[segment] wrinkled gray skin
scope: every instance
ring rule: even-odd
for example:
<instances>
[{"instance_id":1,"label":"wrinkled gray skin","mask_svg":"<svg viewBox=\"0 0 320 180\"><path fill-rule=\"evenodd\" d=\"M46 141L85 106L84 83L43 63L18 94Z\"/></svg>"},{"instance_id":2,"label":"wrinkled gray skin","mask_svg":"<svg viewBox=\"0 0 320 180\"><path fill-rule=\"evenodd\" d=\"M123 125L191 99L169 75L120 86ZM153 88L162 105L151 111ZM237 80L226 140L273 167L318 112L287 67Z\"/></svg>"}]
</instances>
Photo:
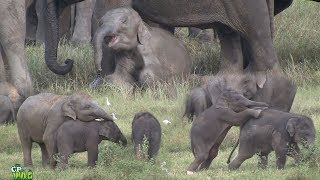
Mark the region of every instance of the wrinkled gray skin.
<instances>
[{"instance_id":1,"label":"wrinkled gray skin","mask_svg":"<svg viewBox=\"0 0 320 180\"><path fill-rule=\"evenodd\" d=\"M268 154L274 150L276 155L276 165L278 169L283 169L286 161L286 155L292 156L297 161L299 161L299 151L298 143L306 146L314 144L315 138L315 130L314 125L311 119L305 116L269 109L263 111L258 119L253 119L241 126L240 137L240 144L238 154L229 165L229 169L238 169L245 160L251 158L254 154L258 154L260 157L259 167L266 168L268 161ZM230 159L232 152L229 158Z\"/></svg>"},{"instance_id":2,"label":"wrinkled gray skin","mask_svg":"<svg viewBox=\"0 0 320 180\"><path fill-rule=\"evenodd\" d=\"M22 96L27 97L33 94L33 90L32 83L29 72L25 57L24 45L25 39L26 23L25 12L26 4L28 4L28 1L22 0L0 0L0 17L2 18L0 22L0 81L10 82L18 91Z\"/></svg>"},{"instance_id":3,"label":"wrinkled gray skin","mask_svg":"<svg viewBox=\"0 0 320 180\"><path fill-rule=\"evenodd\" d=\"M282 111L289 112L293 103L296 92L296 85L292 81L285 77L274 76L270 73L267 74L267 78L265 83L263 87L261 88L258 86L255 77L248 73L240 74L237 73L233 74L220 74L216 76L209 78L207 76L208 82L204 83L201 87L194 88L187 97L186 102L186 107L185 114L191 121L193 116L197 116L207 108L211 106L212 102L212 98L208 97L215 94L215 90L211 87L215 87L218 82L224 83L226 87L233 89L241 93L247 98L255 101L264 102L268 104L270 108Z\"/></svg>"},{"instance_id":4,"label":"wrinkled gray skin","mask_svg":"<svg viewBox=\"0 0 320 180\"><path fill-rule=\"evenodd\" d=\"M127 140L118 127L113 121L99 121L83 122L78 120L74 121L70 120L65 122L61 125L57 131L57 146L60 157L61 168L64 169L68 163L68 159L71 154L78 152L82 152L87 151L88 163L87 165L90 167L94 167L98 158L98 147L99 143L103 140L109 140L116 143L122 143L122 145L126 146Z\"/></svg>"},{"instance_id":5,"label":"wrinkled gray skin","mask_svg":"<svg viewBox=\"0 0 320 180\"><path fill-rule=\"evenodd\" d=\"M57 59L57 54L59 39L59 27L58 18L61 13L64 9L72 4L82 1L83 0L47 0L45 1L41 1L41 8L39 8L43 11L40 13L44 16L43 19L43 23L45 38L45 61L49 69L53 72L60 75L64 75L71 71L73 66L73 60L69 59L67 59L63 65L58 64Z\"/></svg>"},{"instance_id":6,"label":"wrinkled gray skin","mask_svg":"<svg viewBox=\"0 0 320 180\"><path fill-rule=\"evenodd\" d=\"M83 1L75 4L75 22L73 30L73 32L71 40L72 43L79 46L83 46L90 43L91 41L91 37L92 33L91 31L93 11L94 9L96 0L85 0Z\"/></svg>"},{"instance_id":7,"label":"wrinkled gray skin","mask_svg":"<svg viewBox=\"0 0 320 180\"><path fill-rule=\"evenodd\" d=\"M55 168L56 162L52 156L57 153L56 138L56 133L60 125L67 121L93 121L98 118L102 118L111 122L113 118L109 115L101 108L86 94L76 94L69 96L65 96L48 93L43 93L27 98L20 108L17 115L17 123L18 131L23 151L24 161L24 166L32 166L31 151L33 142L39 143L42 154L42 163L44 167L48 166L51 168Z\"/></svg>"},{"instance_id":8,"label":"wrinkled gray skin","mask_svg":"<svg viewBox=\"0 0 320 180\"><path fill-rule=\"evenodd\" d=\"M257 78L258 84L263 84L266 79L266 71L272 69L277 73L281 72L277 65L278 61L272 41L273 21L273 13L274 5L272 0L259 0L237 1L219 1L205 0L200 2L196 1L176 0L161 0L163 1L153 0L146 1L140 0L132 0L132 7L144 18L148 19L157 23L175 27L179 26L183 27L192 26L200 28L214 28L217 30L219 39L221 44L221 71L238 72L243 72L243 56L241 38L246 42L247 48L250 52L251 60L248 64L249 69Z\"/></svg>"},{"instance_id":9,"label":"wrinkled gray skin","mask_svg":"<svg viewBox=\"0 0 320 180\"><path fill-rule=\"evenodd\" d=\"M146 150L143 150L144 141L144 137L145 137L148 144L148 151L147 149L149 159L154 158L158 153L160 147L161 141L161 127L158 121L151 113L147 112L138 112L140 113L136 113L134 118L132 122L132 141L134 146L135 154L137 159L144 159L142 151L146 152Z\"/></svg>"},{"instance_id":10,"label":"wrinkled gray skin","mask_svg":"<svg viewBox=\"0 0 320 180\"><path fill-rule=\"evenodd\" d=\"M168 80L175 76L182 76L187 74L190 72L191 60L186 48L183 46L182 42L166 31L159 28L149 27L145 24L137 13L132 8L118 8L107 12L101 20L101 24L94 37L95 62L97 70L102 73L100 77L99 75L90 85L92 87L96 87L102 83L102 77L106 75L105 79L109 82L121 86L131 87L135 84L149 85L153 86L154 82ZM106 74L108 69L110 68L110 64L104 64L104 59L110 57L110 53L106 54L103 50L106 45L114 51L113 57L115 64L115 71L111 74Z\"/></svg>"},{"instance_id":11,"label":"wrinkled gray skin","mask_svg":"<svg viewBox=\"0 0 320 180\"><path fill-rule=\"evenodd\" d=\"M260 116L261 109L251 109L254 108L267 108L267 104L260 102L251 101L246 98L238 92L232 90L226 89L222 86L219 89L217 86L216 96L216 100L211 107L207 109L196 118L193 123L190 132L191 142L191 146L193 154L195 158L193 162L189 166L187 169L187 173L190 174L199 170L206 169L209 167L212 161L218 154L219 147L222 142L227 134L229 130L232 126L240 126L248 120L252 118L256 118Z\"/></svg>"},{"instance_id":12,"label":"wrinkled gray skin","mask_svg":"<svg viewBox=\"0 0 320 180\"><path fill-rule=\"evenodd\" d=\"M16 122L16 118L17 112L19 108L25 99L20 95L15 87L9 83L5 82L0 82L0 123L3 123Z\"/></svg>"}]
</instances>

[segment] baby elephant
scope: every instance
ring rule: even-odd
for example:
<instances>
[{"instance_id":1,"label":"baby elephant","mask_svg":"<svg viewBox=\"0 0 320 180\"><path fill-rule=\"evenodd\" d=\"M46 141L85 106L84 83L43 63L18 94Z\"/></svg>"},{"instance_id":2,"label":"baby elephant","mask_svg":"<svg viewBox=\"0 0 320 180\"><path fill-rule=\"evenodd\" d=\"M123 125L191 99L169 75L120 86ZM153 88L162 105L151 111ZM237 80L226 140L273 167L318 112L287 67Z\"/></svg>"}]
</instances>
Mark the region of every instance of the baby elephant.
<instances>
[{"instance_id":1,"label":"baby elephant","mask_svg":"<svg viewBox=\"0 0 320 180\"><path fill-rule=\"evenodd\" d=\"M74 121L70 120L63 123L59 128L57 132L57 144L59 155L60 153L61 166L64 170L66 164L68 164L68 159L71 154L77 152L82 152L87 151L88 155L88 167L95 167L98 156L98 144L103 140L109 140L113 142L118 143L122 142L122 145L126 146L127 142L126 139L116 124L112 121L89 121L91 122Z\"/></svg>"},{"instance_id":2,"label":"baby elephant","mask_svg":"<svg viewBox=\"0 0 320 180\"><path fill-rule=\"evenodd\" d=\"M108 11L101 19L100 25L95 34L94 41L95 59L96 67L98 71L98 76L89 86L95 87L101 84L104 76L106 81L119 86L134 87L136 84L141 85L153 86L155 82L160 82L173 79L171 77L182 77L190 73L191 59L186 48L181 41L168 32L160 28L151 27L144 23L138 13L131 8L119 8Z\"/></svg>"},{"instance_id":3,"label":"baby elephant","mask_svg":"<svg viewBox=\"0 0 320 180\"><path fill-rule=\"evenodd\" d=\"M142 149L143 151L142 146L144 143L144 138L145 136L147 143L148 141L148 158L150 159L154 157L158 152L160 147L161 139L161 129L160 125L158 121L151 113L145 112L138 112L140 113L136 113L132 123L132 141L134 145L135 153L135 154L138 160L143 158Z\"/></svg>"},{"instance_id":4,"label":"baby elephant","mask_svg":"<svg viewBox=\"0 0 320 180\"><path fill-rule=\"evenodd\" d=\"M240 144L238 154L229 165L229 169L237 169L245 160L250 158L256 153L260 156L260 160L259 164L261 168L266 168L268 161L268 154L274 150L276 155L276 164L278 169L283 169L286 161L286 155L294 156L295 160L299 160L299 151L298 142L305 146L313 144L315 140L315 128L312 120L305 116L269 109L263 111L259 119L250 120L241 127L240 136L239 140ZM228 163L232 154L231 152ZM232 152L234 151L235 147Z\"/></svg>"},{"instance_id":5,"label":"baby elephant","mask_svg":"<svg viewBox=\"0 0 320 180\"><path fill-rule=\"evenodd\" d=\"M239 126L244 123L248 120L252 118L256 118L260 115L261 109L249 109L252 108L266 108L267 104L261 102L257 102L249 100L239 93L235 91L231 90L225 89L214 104L209 108L205 110L195 119L193 123L190 131L191 143L191 148L195 159L190 165L187 170L187 174L193 174L196 170L207 169L210 165L212 161L218 154L219 147L227 134L229 130L232 126Z\"/></svg>"}]
</instances>

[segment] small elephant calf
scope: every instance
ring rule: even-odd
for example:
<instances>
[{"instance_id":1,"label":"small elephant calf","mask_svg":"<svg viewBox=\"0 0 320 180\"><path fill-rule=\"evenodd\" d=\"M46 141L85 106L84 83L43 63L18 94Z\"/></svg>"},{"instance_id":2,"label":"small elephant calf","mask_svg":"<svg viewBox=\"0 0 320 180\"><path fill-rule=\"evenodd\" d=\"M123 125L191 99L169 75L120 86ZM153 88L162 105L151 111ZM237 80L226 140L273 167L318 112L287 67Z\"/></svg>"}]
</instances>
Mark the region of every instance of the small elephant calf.
<instances>
[{"instance_id":1,"label":"small elephant calf","mask_svg":"<svg viewBox=\"0 0 320 180\"><path fill-rule=\"evenodd\" d=\"M142 149L142 147L144 143L144 137L145 137L148 143L148 158L150 159L154 157L158 152L160 147L161 139L161 127L158 121L151 113L145 112L138 112L140 113L136 113L132 123L132 141L134 145L135 153L135 154L138 160L139 159L143 158Z\"/></svg>"},{"instance_id":2,"label":"small elephant calf","mask_svg":"<svg viewBox=\"0 0 320 180\"><path fill-rule=\"evenodd\" d=\"M101 121L97 121L83 122L78 120L76 121L70 120L63 123L59 128L57 132L57 143L58 151L60 155L61 164L61 168L64 169L66 164L68 163L68 159L71 154L77 152L81 152L88 151L88 167L94 167L98 158L98 144L103 140L109 140L113 142L118 143L122 142L124 146L127 144L127 140L118 127L113 121L107 121L105 120Z\"/></svg>"},{"instance_id":3,"label":"small elephant calf","mask_svg":"<svg viewBox=\"0 0 320 180\"><path fill-rule=\"evenodd\" d=\"M300 151L298 145L300 143L306 146L314 143L315 139L315 128L312 120L308 117L280 111L270 109L262 111L259 119L250 120L241 127L239 142L240 144L238 154L229 165L229 169L238 169L245 160L251 158L254 154L258 154L260 157L259 167L266 168L268 161L268 154L274 150L276 155L276 164L278 169L283 169L286 161L286 155L294 156L295 160L300 160L298 155ZM231 153L228 162L230 161ZM232 152L235 150L236 146L235 147Z\"/></svg>"},{"instance_id":4,"label":"small elephant calf","mask_svg":"<svg viewBox=\"0 0 320 180\"><path fill-rule=\"evenodd\" d=\"M194 120L190 131L191 143L191 147L195 160L191 163L187 169L187 174L192 174L197 171L203 169L207 169L210 165L213 159L218 155L219 147L223 141L228 132L232 126L240 126L248 120L252 118L256 118L260 116L261 109L249 109L252 108L266 108L268 105L262 102L257 102L249 100L239 93L233 90L225 89L217 99L216 103L209 108L205 110Z\"/></svg>"}]
</instances>

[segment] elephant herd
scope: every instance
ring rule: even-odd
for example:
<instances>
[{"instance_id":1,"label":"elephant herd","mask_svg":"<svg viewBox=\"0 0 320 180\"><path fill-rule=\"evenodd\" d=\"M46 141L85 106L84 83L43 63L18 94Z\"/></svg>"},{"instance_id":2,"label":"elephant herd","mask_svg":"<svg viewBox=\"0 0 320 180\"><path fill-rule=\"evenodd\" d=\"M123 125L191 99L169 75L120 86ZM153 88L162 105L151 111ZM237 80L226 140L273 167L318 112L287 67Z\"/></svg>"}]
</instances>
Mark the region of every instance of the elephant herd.
<instances>
[{"instance_id":1,"label":"elephant herd","mask_svg":"<svg viewBox=\"0 0 320 180\"><path fill-rule=\"evenodd\" d=\"M260 157L260 167L266 167L269 153L274 150L277 158L277 168L284 168L287 154L299 161L299 143L307 147L315 142L315 130L312 120L305 116L289 113L296 93L296 87L291 80L282 73L273 43L273 17L291 5L292 0L249 0L237 1L207 0L197 1L175 0L84 0L42 0L1 0L0 5L0 13L3 18L0 24L0 122L16 121L26 166L32 165L31 152L33 142L39 143L41 149L43 166L53 168L57 165L53 155L59 153L63 169L68 162L69 155L75 152L88 151L88 166L94 166L98 156L98 144L105 139L126 145L126 139L111 117L86 94L75 94L67 96L44 93L35 96L24 53L26 36L45 42L45 61L49 69L56 74L65 75L71 71L74 61L68 58L61 66L57 60L57 55L60 32L64 20L63 13L73 4L77 3L73 15L73 30L72 41L76 43L88 42L92 39L96 77L89 85L93 89L106 82L132 89L136 86L152 86L158 82L169 82L175 77L185 78L190 74L192 60L183 43L172 34L175 27L194 27L202 29L214 29L220 41L221 51L221 64L219 72L214 76L205 77L201 85L192 89L186 99L185 114L192 122L190 133L192 151L195 158L187 169L188 174L207 168L218 154L219 147L232 126L240 126L239 149L238 155L229 164L229 169L236 169L247 159L258 153ZM136 156L140 159L144 136L149 141L148 158L154 157L160 148L161 136L161 128L157 119L147 111L135 115L132 125L132 138Z\"/></svg>"}]
</instances>

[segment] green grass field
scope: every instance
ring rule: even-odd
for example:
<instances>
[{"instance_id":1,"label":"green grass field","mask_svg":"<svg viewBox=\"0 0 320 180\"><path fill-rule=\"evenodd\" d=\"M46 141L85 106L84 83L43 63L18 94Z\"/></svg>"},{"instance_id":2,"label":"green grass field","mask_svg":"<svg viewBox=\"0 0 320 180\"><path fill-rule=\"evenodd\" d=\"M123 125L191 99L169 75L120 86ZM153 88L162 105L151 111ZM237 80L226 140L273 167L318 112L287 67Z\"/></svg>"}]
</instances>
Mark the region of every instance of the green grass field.
<instances>
[{"instance_id":1,"label":"green grass field","mask_svg":"<svg viewBox=\"0 0 320 180\"><path fill-rule=\"evenodd\" d=\"M312 158L298 165L290 158L288 158L285 170L276 170L274 152L270 156L268 169L262 170L257 168L258 157L254 157L244 163L238 171L228 171L226 162L233 145L236 141L238 136L238 128L233 127L222 145L218 156L213 162L209 169L190 176L186 175L185 170L194 159L190 149L189 131L191 126L183 116L185 95L194 84L193 82L175 82L175 89L177 96L173 98L165 95L170 86L164 85L162 89L132 93L110 86L106 86L96 90L87 89L89 83L94 77L93 52L91 47L78 48L65 43L61 44L59 54L61 62L67 57L76 60L73 72L66 76L58 76L48 71L44 63L42 46L28 46L25 50L35 89L41 92L50 92L65 94L82 91L89 93L109 113L114 112L118 118L116 122L128 140L128 146L124 148L110 142L104 141L99 146L99 158L97 167L89 170L86 166L86 153L75 154L71 157L68 169L64 171L43 169L41 165L40 147L34 143L32 156L34 165L33 172L34 179L137 179L280 179L320 179L320 70L320 4L303 1L296 1L289 9L275 18L276 33L275 44L283 70L296 82L299 87L293 106L292 112L309 116L314 120L316 131L316 149ZM159 154L154 162L142 161L135 160L131 140L131 124L134 114L139 111L148 111L154 114L161 123L163 135ZM12 179L11 166L17 163L23 163L22 153L16 125L0 125L0 179ZM193 66L195 71L207 74L217 72L220 46L216 43L205 45L185 38L185 29L178 30L178 35L186 44L194 60ZM165 119L171 120L172 124L165 125L161 122ZM105 105L107 97L112 106Z\"/></svg>"}]
</instances>

